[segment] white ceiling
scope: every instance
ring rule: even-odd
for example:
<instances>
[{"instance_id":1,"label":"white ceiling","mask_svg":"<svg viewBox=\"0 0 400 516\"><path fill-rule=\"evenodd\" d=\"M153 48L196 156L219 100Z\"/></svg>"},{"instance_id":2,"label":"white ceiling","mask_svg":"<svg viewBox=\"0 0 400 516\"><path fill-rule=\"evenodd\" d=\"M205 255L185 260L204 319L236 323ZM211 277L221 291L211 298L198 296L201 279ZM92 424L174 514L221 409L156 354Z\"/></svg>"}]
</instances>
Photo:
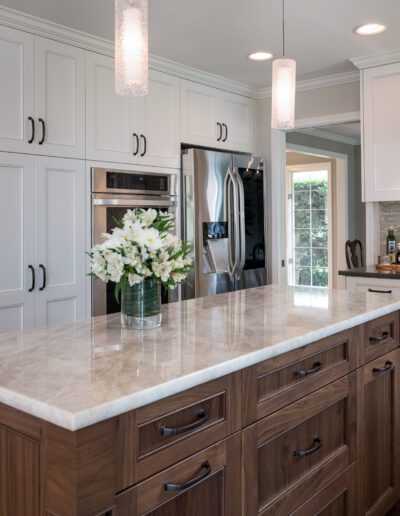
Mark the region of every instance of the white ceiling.
<instances>
[{"instance_id":1,"label":"white ceiling","mask_svg":"<svg viewBox=\"0 0 400 516\"><path fill-rule=\"evenodd\" d=\"M269 85L271 81L271 63L252 63L245 58L252 51L263 49L279 55L281 51L281 0L149 0L150 18L150 53L163 57L260 88ZM362 56L400 48L400 0L286 0L286 13L287 55L297 59L298 79L305 79L354 70L349 58ZM5 6L109 39L113 39L114 29L114 0L0 0ZM370 37L359 37L352 32L354 27L372 20L389 25L387 33Z\"/></svg>"}]
</instances>

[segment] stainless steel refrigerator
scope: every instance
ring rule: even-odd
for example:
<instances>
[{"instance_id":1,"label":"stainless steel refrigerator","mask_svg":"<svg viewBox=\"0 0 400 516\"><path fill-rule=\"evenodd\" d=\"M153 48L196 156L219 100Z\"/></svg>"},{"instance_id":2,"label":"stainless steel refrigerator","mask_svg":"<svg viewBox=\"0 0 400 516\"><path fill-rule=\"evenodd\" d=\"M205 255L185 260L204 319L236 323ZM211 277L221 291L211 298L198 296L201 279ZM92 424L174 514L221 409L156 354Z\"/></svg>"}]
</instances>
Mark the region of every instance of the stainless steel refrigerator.
<instances>
[{"instance_id":1,"label":"stainless steel refrigerator","mask_svg":"<svg viewBox=\"0 0 400 516\"><path fill-rule=\"evenodd\" d=\"M194 267L187 284L182 290L182 298L188 299L227 292L266 284L265 211L265 179L262 159L239 154L193 148L183 151L182 160L182 237L193 244Z\"/></svg>"}]
</instances>

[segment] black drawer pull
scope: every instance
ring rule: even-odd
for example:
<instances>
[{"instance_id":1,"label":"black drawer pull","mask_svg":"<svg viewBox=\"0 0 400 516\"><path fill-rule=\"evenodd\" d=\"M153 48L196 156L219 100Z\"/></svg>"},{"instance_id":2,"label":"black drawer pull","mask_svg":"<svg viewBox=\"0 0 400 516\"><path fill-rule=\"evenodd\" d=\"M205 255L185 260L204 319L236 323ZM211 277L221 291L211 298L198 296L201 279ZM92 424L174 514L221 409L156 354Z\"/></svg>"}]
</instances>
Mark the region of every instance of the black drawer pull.
<instances>
[{"instance_id":1,"label":"black drawer pull","mask_svg":"<svg viewBox=\"0 0 400 516\"><path fill-rule=\"evenodd\" d=\"M29 140L28 141L29 144L32 144L34 140L35 136L35 124L34 119L30 116L29 115L28 119L31 123L31 136Z\"/></svg>"},{"instance_id":2,"label":"black drawer pull","mask_svg":"<svg viewBox=\"0 0 400 516\"><path fill-rule=\"evenodd\" d=\"M304 370L294 371L294 375L297 377L303 377L314 374L315 373L321 370L322 366L323 365L319 362L316 362L313 366L313 367L307 370Z\"/></svg>"},{"instance_id":3,"label":"black drawer pull","mask_svg":"<svg viewBox=\"0 0 400 516\"><path fill-rule=\"evenodd\" d=\"M139 150L139 138L137 134L135 133L133 133L133 138L135 141L136 147L135 145L135 150L133 152L133 156L136 156L138 154Z\"/></svg>"},{"instance_id":4,"label":"black drawer pull","mask_svg":"<svg viewBox=\"0 0 400 516\"><path fill-rule=\"evenodd\" d=\"M222 126L220 122L217 122L217 126L219 130L219 134L217 140L218 142L221 141L222 137Z\"/></svg>"},{"instance_id":5,"label":"black drawer pull","mask_svg":"<svg viewBox=\"0 0 400 516\"><path fill-rule=\"evenodd\" d=\"M28 290L28 292L33 292L35 288L35 270L33 266L32 265L28 265L29 270L30 269L32 276L32 281L31 286Z\"/></svg>"},{"instance_id":6,"label":"black drawer pull","mask_svg":"<svg viewBox=\"0 0 400 516\"><path fill-rule=\"evenodd\" d=\"M197 428L205 424L208 420L208 416L204 410L200 410L198 414L198 418L195 422L185 426L177 428L173 428L163 427L161 429L161 435L168 437L188 432Z\"/></svg>"},{"instance_id":7,"label":"black drawer pull","mask_svg":"<svg viewBox=\"0 0 400 516\"><path fill-rule=\"evenodd\" d=\"M40 141L37 143L42 146L45 140L46 134L46 129L44 120L41 118L38 119L38 120L42 127L42 137Z\"/></svg>"},{"instance_id":8,"label":"black drawer pull","mask_svg":"<svg viewBox=\"0 0 400 516\"><path fill-rule=\"evenodd\" d=\"M41 291L42 291L46 288L47 278L46 274L46 270L43 264L39 264L39 267L42 271L43 275L43 279L42 286L38 289Z\"/></svg>"},{"instance_id":9,"label":"black drawer pull","mask_svg":"<svg viewBox=\"0 0 400 516\"><path fill-rule=\"evenodd\" d=\"M314 453L320 449L322 445L322 441L319 437L315 437L313 441L312 447L307 450L295 450L294 452L294 456L301 457L305 457L310 455Z\"/></svg>"},{"instance_id":10,"label":"black drawer pull","mask_svg":"<svg viewBox=\"0 0 400 516\"><path fill-rule=\"evenodd\" d=\"M382 368L373 368L373 373L384 373L390 371L393 367L393 363L389 361L388 361L384 364L386 365Z\"/></svg>"},{"instance_id":11,"label":"black drawer pull","mask_svg":"<svg viewBox=\"0 0 400 516\"><path fill-rule=\"evenodd\" d=\"M164 484L164 491L178 491L186 489L196 484L211 474L212 470L211 466L208 461L203 462L200 467L205 470L202 473L190 480L181 484L167 483Z\"/></svg>"},{"instance_id":12,"label":"black drawer pull","mask_svg":"<svg viewBox=\"0 0 400 516\"><path fill-rule=\"evenodd\" d=\"M369 340L372 342L378 342L382 341L386 339L390 336L389 332L385 331L379 336L370 336Z\"/></svg>"},{"instance_id":13,"label":"black drawer pull","mask_svg":"<svg viewBox=\"0 0 400 516\"><path fill-rule=\"evenodd\" d=\"M392 292L392 290L388 289L390 290L378 290L369 288L368 291L368 292L377 293L391 294Z\"/></svg>"}]
</instances>

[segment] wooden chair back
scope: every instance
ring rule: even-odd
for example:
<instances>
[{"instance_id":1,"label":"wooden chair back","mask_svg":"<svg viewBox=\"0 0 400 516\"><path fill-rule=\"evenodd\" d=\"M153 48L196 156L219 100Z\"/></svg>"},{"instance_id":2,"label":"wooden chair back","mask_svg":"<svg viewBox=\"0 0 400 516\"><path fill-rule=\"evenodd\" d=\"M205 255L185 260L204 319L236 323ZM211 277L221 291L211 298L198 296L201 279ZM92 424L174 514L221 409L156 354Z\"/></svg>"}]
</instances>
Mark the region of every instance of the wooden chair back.
<instances>
[{"instance_id":1,"label":"wooden chair back","mask_svg":"<svg viewBox=\"0 0 400 516\"><path fill-rule=\"evenodd\" d=\"M348 269L351 269L359 267L364 266L363 246L360 240L356 239L352 241L348 240L345 245L345 249L346 259Z\"/></svg>"}]
</instances>

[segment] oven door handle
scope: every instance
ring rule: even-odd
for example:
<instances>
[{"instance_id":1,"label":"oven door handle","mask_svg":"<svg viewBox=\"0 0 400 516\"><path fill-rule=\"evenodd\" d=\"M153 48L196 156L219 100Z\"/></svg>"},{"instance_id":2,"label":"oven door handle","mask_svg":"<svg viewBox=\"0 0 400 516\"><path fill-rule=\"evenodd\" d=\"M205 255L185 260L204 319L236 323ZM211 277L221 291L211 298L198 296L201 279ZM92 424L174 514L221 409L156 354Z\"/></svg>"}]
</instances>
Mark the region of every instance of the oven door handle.
<instances>
[{"instance_id":1,"label":"oven door handle","mask_svg":"<svg viewBox=\"0 0 400 516\"><path fill-rule=\"evenodd\" d=\"M92 202L94 206L116 206L132 208L133 207L174 207L178 204L176 201L157 199L150 199L146 200L142 199L141 200L135 199L111 199L93 198Z\"/></svg>"}]
</instances>

